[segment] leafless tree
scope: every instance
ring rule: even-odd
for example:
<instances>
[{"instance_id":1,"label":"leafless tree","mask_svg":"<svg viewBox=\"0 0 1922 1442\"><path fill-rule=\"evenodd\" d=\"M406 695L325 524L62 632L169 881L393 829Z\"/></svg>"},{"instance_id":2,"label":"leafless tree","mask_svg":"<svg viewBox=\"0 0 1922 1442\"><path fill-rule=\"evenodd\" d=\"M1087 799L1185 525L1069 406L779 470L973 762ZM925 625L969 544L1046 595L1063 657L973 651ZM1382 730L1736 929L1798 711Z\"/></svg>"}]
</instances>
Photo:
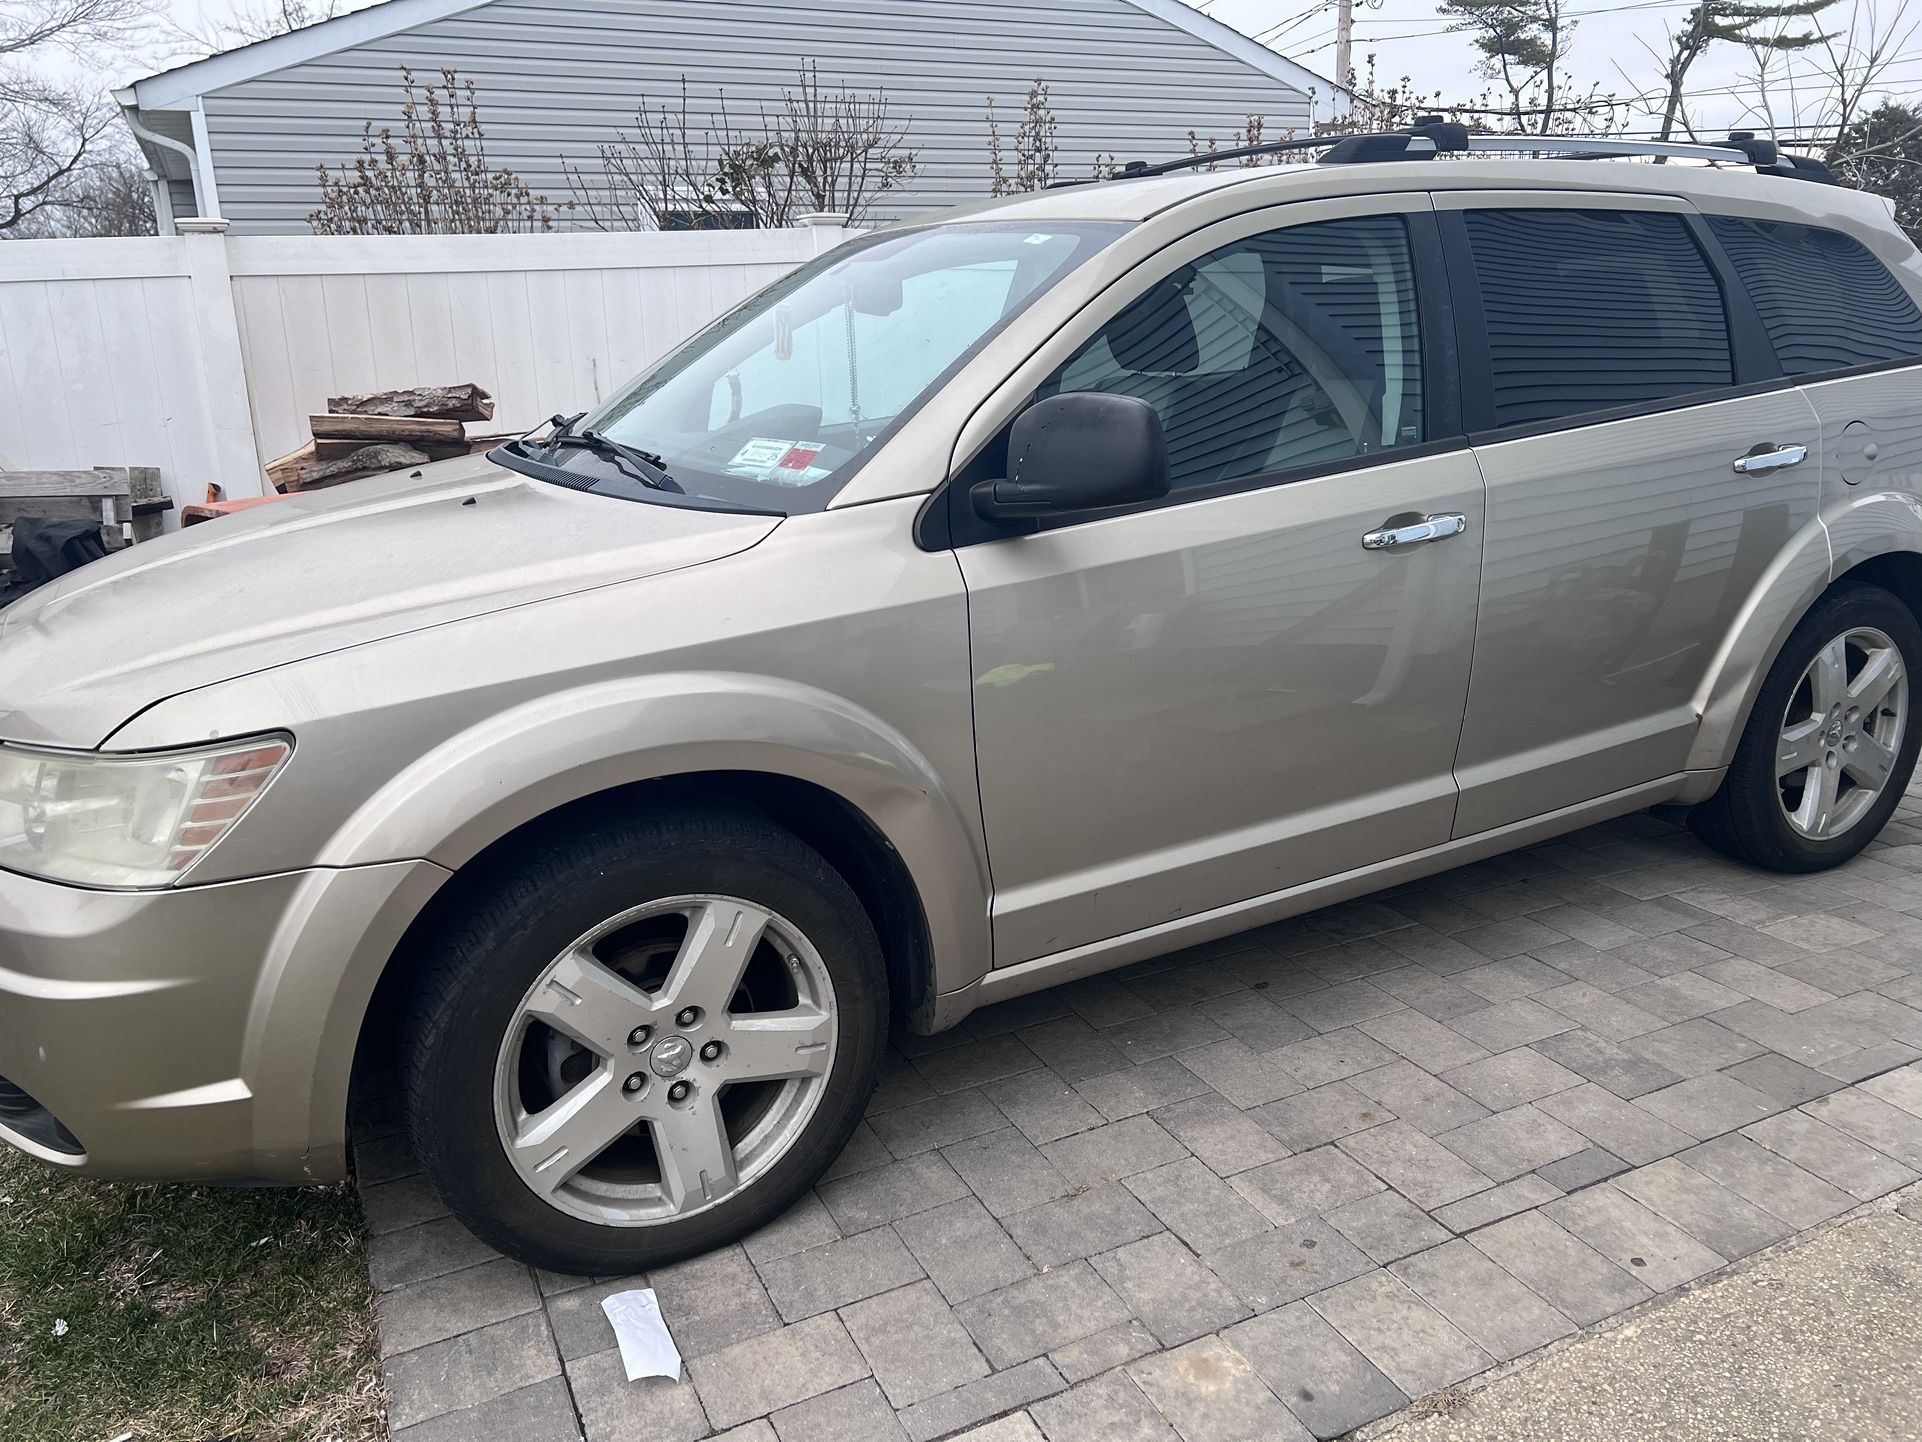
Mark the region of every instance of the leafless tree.
<instances>
[{"instance_id":1,"label":"leafless tree","mask_svg":"<svg viewBox=\"0 0 1922 1442\"><path fill-rule=\"evenodd\" d=\"M545 195L536 195L512 169L494 167L487 155L475 84L450 68L441 70L441 82L418 84L412 70L402 66L401 131L364 123L361 157L333 172L319 165L320 205L308 216L315 233L327 235L470 234L552 230L553 214Z\"/></svg>"},{"instance_id":2,"label":"leafless tree","mask_svg":"<svg viewBox=\"0 0 1922 1442\"><path fill-rule=\"evenodd\" d=\"M1799 111L1793 118L1798 128L1832 133L1837 147L1846 147L1846 138L1878 97L1889 89L1889 70L1897 61L1912 58L1919 23L1909 15L1909 0L1851 0L1846 24L1839 33L1822 35L1819 46L1804 51L1818 96L1812 111Z\"/></svg>"},{"instance_id":3,"label":"leafless tree","mask_svg":"<svg viewBox=\"0 0 1922 1442\"><path fill-rule=\"evenodd\" d=\"M224 19L193 24L170 19L167 29L177 55L187 58L197 58L265 40L332 19L352 8L348 0L251 0L228 13Z\"/></svg>"},{"instance_id":4,"label":"leafless tree","mask_svg":"<svg viewBox=\"0 0 1922 1442\"><path fill-rule=\"evenodd\" d=\"M97 238L155 235L157 224L151 175L128 141L116 138L110 142L106 156L61 187L58 199L20 223L12 233L21 239L64 237Z\"/></svg>"},{"instance_id":5,"label":"leafless tree","mask_svg":"<svg viewBox=\"0 0 1922 1442\"><path fill-rule=\"evenodd\" d=\"M1005 151L999 120L995 114L996 98L987 97L987 123L992 194L997 196L1041 190L1058 180L1060 169L1057 136L1058 124L1050 102L1050 89L1043 77L1037 77L1030 85L1009 151Z\"/></svg>"},{"instance_id":6,"label":"leafless tree","mask_svg":"<svg viewBox=\"0 0 1922 1442\"><path fill-rule=\"evenodd\" d=\"M116 122L111 103L93 86L58 78L57 52L96 63L102 53L118 52L141 34L153 14L153 0L6 0L0 7L0 236L17 233L20 227L50 208L57 208L70 189L88 180L94 168L107 158L108 138Z\"/></svg>"},{"instance_id":7,"label":"leafless tree","mask_svg":"<svg viewBox=\"0 0 1922 1442\"><path fill-rule=\"evenodd\" d=\"M807 211L848 214L852 223L862 223L876 203L919 173L918 154L906 148L906 127L892 122L885 92L858 92L843 84L832 92L823 88L814 61L803 65L796 90L784 90L779 108L762 111L762 139L723 145L724 158L746 149L754 161L748 169L756 189L730 181L730 189L767 225L784 225ZM772 147L772 167L761 165L757 153L763 147Z\"/></svg>"},{"instance_id":8,"label":"leafless tree","mask_svg":"<svg viewBox=\"0 0 1922 1442\"><path fill-rule=\"evenodd\" d=\"M1670 33L1668 51L1662 59L1658 139L1669 140L1678 126L1693 135L1687 116L1686 80L1695 63L1715 45L1733 43L1746 47L1752 54L1786 55L1819 47L1834 38L1817 28L1804 28L1810 19L1834 4L1836 0L1698 0L1678 28Z\"/></svg>"},{"instance_id":9,"label":"leafless tree","mask_svg":"<svg viewBox=\"0 0 1922 1442\"><path fill-rule=\"evenodd\" d=\"M711 129L692 112L687 83L683 76L677 102L637 108L634 133L617 132L615 140L598 146L597 173L562 162L574 197L572 207L596 228L609 232L674 227L694 229L735 228L743 218L727 204L714 171L714 160L706 139Z\"/></svg>"},{"instance_id":10,"label":"leafless tree","mask_svg":"<svg viewBox=\"0 0 1922 1442\"><path fill-rule=\"evenodd\" d=\"M593 169L566 166L576 210L599 229L781 227L812 211L845 214L858 225L877 203L919 173L918 157L906 147L906 127L893 122L885 93L824 86L814 61L801 65L797 86L783 90L778 105L758 107L754 122L737 122L721 92L704 120L691 102L685 76L677 102L637 110L635 131L599 147Z\"/></svg>"}]
</instances>

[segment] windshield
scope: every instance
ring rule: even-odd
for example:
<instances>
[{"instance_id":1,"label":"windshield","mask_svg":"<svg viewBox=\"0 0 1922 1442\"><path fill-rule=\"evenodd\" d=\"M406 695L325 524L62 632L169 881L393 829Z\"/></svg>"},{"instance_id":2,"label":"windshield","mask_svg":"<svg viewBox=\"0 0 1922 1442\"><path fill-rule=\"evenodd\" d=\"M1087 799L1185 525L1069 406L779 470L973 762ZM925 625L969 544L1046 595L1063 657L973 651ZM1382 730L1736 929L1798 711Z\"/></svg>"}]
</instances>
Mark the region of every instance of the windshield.
<instances>
[{"instance_id":1,"label":"windshield","mask_svg":"<svg viewBox=\"0 0 1922 1442\"><path fill-rule=\"evenodd\" d=\"M603 453L574 449L563 462L576 485L588 481L581 471L609 472L611 482L591 488L651 501L701 498L787 514L824 509L871 451L947 375L1054 283L1125 230L1122 224L971 222L886 234L850 243L816 260L717 320L575 427L657 457L672 485L686 497L619 483L616 460ZM526 452L546 460L539 439L526 442Z\"/></svg>"}]
</instances>

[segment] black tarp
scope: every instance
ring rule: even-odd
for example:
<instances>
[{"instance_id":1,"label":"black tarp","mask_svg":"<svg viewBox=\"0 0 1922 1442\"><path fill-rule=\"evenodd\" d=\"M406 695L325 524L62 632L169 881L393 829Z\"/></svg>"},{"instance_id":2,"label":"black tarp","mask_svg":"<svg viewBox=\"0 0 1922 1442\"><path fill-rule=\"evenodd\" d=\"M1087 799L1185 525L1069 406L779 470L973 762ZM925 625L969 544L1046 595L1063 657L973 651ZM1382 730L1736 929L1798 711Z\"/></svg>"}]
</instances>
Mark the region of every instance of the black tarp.
<instances>
[{"instance_id":1,"label":"black tarp","mask_svg":"<svg viewBox=\"0 0 1922 1442\"><path fill-rule=\"evenodd\" d=\"M93 560L107 556L99 522L73 519L52 520L23 516L13 522L12 567L0 582L0 609L20 599L34 589Z\"/></svg>"}]
</instances>

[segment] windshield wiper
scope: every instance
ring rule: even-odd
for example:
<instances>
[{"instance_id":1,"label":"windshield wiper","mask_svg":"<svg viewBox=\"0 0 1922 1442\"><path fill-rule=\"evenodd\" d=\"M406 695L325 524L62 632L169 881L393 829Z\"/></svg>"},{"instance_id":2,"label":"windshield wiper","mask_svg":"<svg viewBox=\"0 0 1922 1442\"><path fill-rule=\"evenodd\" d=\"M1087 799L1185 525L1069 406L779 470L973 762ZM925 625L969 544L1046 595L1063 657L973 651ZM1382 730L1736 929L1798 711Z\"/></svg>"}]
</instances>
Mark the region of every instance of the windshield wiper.
<instances>
[{"instance_id":1,"label":"windshield wiper","mask_svg":"<svg viewBox=\"0 0 1922 1442\"><path fill-rule=\"evenodd\" d=\"M583 412L570 417L554 416L549 434L531 442L524 440L520 442L523 448L538 447L551 451L566 448L586 449L613 461L625 475L648 488L685 494L685 490L668 475L664 456L621 442L592 429L576 432L571 428L585 416Z\"/></svg>"}]
</instances>

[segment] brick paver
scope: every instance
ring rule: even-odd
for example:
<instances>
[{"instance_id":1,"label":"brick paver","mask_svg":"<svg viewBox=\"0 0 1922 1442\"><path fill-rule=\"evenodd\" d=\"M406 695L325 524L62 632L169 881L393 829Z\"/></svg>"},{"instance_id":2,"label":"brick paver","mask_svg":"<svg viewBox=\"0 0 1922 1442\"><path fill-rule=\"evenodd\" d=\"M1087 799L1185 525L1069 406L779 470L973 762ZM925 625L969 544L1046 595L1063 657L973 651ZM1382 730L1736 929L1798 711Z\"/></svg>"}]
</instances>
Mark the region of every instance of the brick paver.
<instances>
[{"instance_id":1,"label":"brick paver","mask_svg":"<svg viewBox=\"0 0 1922 1442\"><path fill-rule=\"evenodd\" d=\"M593 1280L529 1272L475 1242L426 1191L389 1118L364 1121L356 1143L396 1439L564 1439L980 1439L991 1442L1335 1436L1917 1180L1922 1158L1922 809L1914 790L1881 840L1839 873L1775 877L1722 861L1670 822L1644 815L988 1010L940 1038L897 1036L868 1118L826 1181L784 1218L741 1244L643 1277ZM601 1298L652 1285L688 1364L682 1381L625 1382Z\"/></svg>"}]
</instances>

